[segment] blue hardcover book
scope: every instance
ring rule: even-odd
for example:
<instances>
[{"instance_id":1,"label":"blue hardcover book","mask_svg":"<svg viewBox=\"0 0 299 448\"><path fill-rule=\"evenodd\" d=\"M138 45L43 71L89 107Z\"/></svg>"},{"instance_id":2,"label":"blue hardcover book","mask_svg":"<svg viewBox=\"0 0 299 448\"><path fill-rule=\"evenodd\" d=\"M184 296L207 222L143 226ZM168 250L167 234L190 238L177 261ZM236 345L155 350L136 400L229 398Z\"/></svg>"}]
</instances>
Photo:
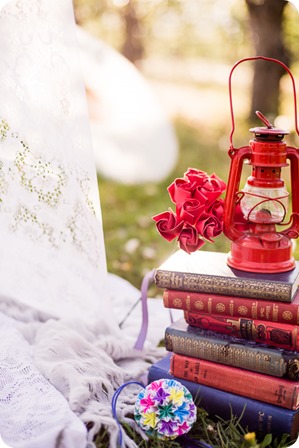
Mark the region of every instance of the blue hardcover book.
<instances>
[{"instance_id":1,"label":"blue hardcover book","mask_svg":"<svg viewBox=\"0 0 299 448\"><path fill-rule=\"evenodd\" d=\"M299 428L299 411L294 411L244 397L182 379L177 378L169 373L171 353L161 360L151 366L148 373L148 383L160 379L175 379L183 384L190 392L194 398L196 404L206 410L211 418L218 416L228 421L232 413L238 417L242 415L241 424L244 429L255 433L259 439L270 433L275 437L278 437L285 433L289 434L293 442L297 439Z\"/></svg>"}]
</instances>

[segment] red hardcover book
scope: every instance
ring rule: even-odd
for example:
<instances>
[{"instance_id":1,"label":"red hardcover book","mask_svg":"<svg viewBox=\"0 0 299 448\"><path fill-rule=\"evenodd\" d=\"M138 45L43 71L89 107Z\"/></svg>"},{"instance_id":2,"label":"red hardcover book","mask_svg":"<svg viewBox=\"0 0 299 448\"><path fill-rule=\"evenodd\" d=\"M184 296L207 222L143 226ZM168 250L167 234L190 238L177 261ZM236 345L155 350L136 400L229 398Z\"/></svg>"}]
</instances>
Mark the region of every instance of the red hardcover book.
<instances>
[{"instance_id":1,"label":"red hardcover book","mask_svg":"<svg viewBox=\"0 0 299 448\"><path fill-rule=\"evenodd\" d=\"M228 316L221 316L209 314L195 313L190 313L186 310L184 313L186 321L189 325L195 326L200 328L218 333L224 334L269 345L295 351L299 350L299 326L258 320L254 319L240 318L236 318Z\"/></svg>"},{"instance_id":2,"label":"red hardcover book","mask_svg":"<svg viewBox=\"0 0 299 448\"><path fill-rule=\"evenodd\" d=\"M299 428L299 410L295 411L270 404L214 388L183 379L178 380L189 390L193 397L196 404L207 411L211 418L215 417L219 419L230 420L232 415L237 417L241 426L251 432L255 432L259 440L263 440L266 434L271 434L273 438L280 437L284 434L290 434L291 439L295 444L291 446L297 448L297 444ZM169 355L165 357L151 366L148 373L148 383L162 379L167 379L176 380L177 378L169 373L170 363Z\"/></svg>"},{"instance_id":3,"label":"red hardcover book","mask_svg":"<svg viewBox=\"0 0 299 448\"><path fill-rule=\"evenodd\" d=\"M213 362L177 354L172 354L169 373L178 378L194 382L203 385L228 392L282 407L294 410L299 409L299 384L288 380L254 372Z\"/></svg>"},{"instance_id":4,"label":"red hardcover book","mask_svg":"<svg viewBox=\"0 0 299 448\"><path fill-rule=\"evenodd\" d=\"M163 294L163 303L166 308L186 310L190 312L230 316L235 317L255 319L299 325L299 290L296 294L292 303L266 300L254 299L215 294L190 292L186 291L166 289Z\"/></svg>"}]
</instances>

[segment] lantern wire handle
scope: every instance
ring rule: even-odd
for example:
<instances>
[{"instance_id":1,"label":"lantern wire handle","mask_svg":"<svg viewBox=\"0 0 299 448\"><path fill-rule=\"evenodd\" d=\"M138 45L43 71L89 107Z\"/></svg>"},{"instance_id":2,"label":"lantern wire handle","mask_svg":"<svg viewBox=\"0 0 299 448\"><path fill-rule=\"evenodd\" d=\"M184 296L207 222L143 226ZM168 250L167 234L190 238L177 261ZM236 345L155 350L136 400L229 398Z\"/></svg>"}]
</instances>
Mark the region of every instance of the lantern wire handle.
<instances>
[{"instance_id":1,"label":"lantern wire handle","mask_svg":"<svg viewBox=\"0 0 299 448\"><path fill-rule=\"evenodd\" d=\"M273 126L270 122L260 111L257 111L255 112L257 116L265 125L269 129L273 128Z\"/></svg>"},{"instance_id":2,"label":"lantern wire handle","mask_svg":"<svg viewBox=\"0 0 299 448\"><path fill-rule=\"evenodd\" d=\"M229 79L229 91L230 109L231 113L232 129L230 135L230 151L234 151L233 140L233 136L235 129L235 122L233 109L232 92L231 79L232 81L232 75L236 67L243 62L248 61L257 60L261 59L267 61L274 62L282 66L286 71L290 75L292 83L294 99L294 107L295 129L298 136L299 136L297 113L296 89L294 78L289 68L282 62L276 59L268 57L262 56L257 56L253 57L250 57L242 59L235 63L230 72ZM269 126L262 120L267 126ZM258 113L263 115L260 112ZM271 125L269 121L270 127Z\"/></svg>"}]
</instances>

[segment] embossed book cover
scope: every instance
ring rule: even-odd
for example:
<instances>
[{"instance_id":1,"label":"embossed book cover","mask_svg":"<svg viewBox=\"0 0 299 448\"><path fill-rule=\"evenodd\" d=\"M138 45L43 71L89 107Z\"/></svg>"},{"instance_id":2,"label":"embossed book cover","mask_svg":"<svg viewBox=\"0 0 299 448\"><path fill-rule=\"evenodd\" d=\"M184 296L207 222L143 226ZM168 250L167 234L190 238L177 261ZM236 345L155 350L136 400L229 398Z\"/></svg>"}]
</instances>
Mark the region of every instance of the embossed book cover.
<instances>
[{"instance_id":1,"label":"embossed book cover","mask_svg":"<svg viewBox=\"0 0 299 448\"><path fill-rule=\"evenodd\" d=\"M175 309L188 311L194 313L201 313L219 315L227 315L234 317L257 319L272 322L278 322L290 324L299 325L299 293L298 289L292 302L286 302L248 298L237 296L194 292L166 289L163 293L163 303L165 308Z\"/></svg>"},{"instance_id":2,"label":"embossed book cover","mask_svg":"<svg viewBox=\"0 0 299 448\"><path fill-rule=\"evenodd\" d=\"M261 320L226 316L220 316L211 314L195 313L190 313L185 310L184 315L186 320L190 325L219 333L233 336L247 340L251 340L272 346L283 348L289 350L299 350L299 326L290 324L271 322Z\"/></svg>"},{"instance_id":3,"label":"embossed book cover","mask_svg":"<svg viewBox=\"0 0 299 448\"><path fill-rule=\"evenodd\" d=\"M299 383L288 379L278 378L268 375L250 371L213 362L178 354L171 355L170 373L176 377L225 391L289 409L296 410L299 408Z\"/></svg>"},{"instance_id":4,"label":"embossed book cover","mask_svg":"<svg viewBox=\"0 0 299 448\"><path fill-rule=\"evenodd\" d=\"M298 352L271 346L254 341L249 341L244 339L199 328L188 324L183 317L166 328L165 333L165 346L167 351L232 366L241 368L278 377L284 377L295 381L299 381L299 354Z\"/></svg>"},{"instance_id":5,"label":"embossed book cover","mask_svg":"<svg viewBox=\"0 0 299 448\"><path fill-rule=\"evenodd\" d=\"M227 264L227 254L218 252L198 251L189 254L182 250L179 250L169 257L155 272L155 282L158 287L179 290L220 294L253 298L258 299L272 300L292 302L299 284L299 263L297 260L295 269L287 272L272 274L266 274L247 272L231 268Z\"/></svg>"}]
</instances>

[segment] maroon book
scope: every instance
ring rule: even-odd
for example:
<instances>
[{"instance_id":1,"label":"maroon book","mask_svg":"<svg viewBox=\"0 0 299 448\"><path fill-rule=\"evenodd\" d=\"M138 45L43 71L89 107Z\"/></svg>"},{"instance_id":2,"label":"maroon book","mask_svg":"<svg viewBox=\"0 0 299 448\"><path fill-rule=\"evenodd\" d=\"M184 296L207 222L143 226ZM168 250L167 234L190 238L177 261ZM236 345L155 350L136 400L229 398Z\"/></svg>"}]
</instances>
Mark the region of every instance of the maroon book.
<instances>
[{"instance_id":1,"label":"maroon book","mask_svg":"<svg viewBox=\"0 0 299 448\"><path fill-rule=\"evenodd\" d=\"M232 317L198 313L191 313L184 311L186 322L190 325L214 332L254 341L276 347L285 348L283 349L298 351L299 347L299 326L287 324L270 322L252 319Z\"/></svg>"}]
</instances>

